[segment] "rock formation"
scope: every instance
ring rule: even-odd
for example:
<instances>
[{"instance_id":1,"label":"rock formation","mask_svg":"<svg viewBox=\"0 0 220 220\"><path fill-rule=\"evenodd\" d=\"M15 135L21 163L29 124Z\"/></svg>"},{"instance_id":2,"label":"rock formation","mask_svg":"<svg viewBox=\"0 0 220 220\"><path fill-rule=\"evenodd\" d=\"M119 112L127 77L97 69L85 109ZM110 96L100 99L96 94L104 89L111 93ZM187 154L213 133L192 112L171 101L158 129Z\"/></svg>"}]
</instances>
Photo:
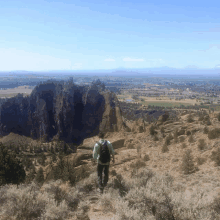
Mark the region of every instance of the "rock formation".
<instances>
[{"instance_id":1,"label":"rock formation","mask_svg":"<svg viewBox=\"0 0 220 220\"><path fill-rule=\"evenodd\" d=\"M55 139L59 139L69 143L81 143L84 138L87 138L97 134L101 131L119 131L125 128L126 126L122 118L118 100L115 94L109 91L105 90L104 86L99 82L95 82L90 86L76 86L73 82L63 83L50 81L36 86L29 97L25 97L19 96L8 99L1 107L0 122L0 131L2 135L6 135L12 132L22 135L29 136L35 139L43 138L46 142Z\"/></svg>"}]
</instances>

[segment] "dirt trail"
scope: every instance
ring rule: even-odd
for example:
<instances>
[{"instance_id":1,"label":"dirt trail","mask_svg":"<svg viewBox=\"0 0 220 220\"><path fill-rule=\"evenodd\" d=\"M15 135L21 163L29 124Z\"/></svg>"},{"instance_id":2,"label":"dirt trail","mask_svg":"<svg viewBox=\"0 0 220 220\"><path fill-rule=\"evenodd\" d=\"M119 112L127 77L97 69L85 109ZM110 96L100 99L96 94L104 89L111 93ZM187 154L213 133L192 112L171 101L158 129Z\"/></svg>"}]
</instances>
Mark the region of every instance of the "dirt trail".
<instances>
[{"instance_id":1,"label":"dirt trail","mask_svg":"<svg viewBox=\"0 0 220 220\"><path fill-rule=\"evenodd\" d=\"M85 198L88 202L89 201L90 206L88 211L86 214L86 219L88 216L88 219L93 220L115 220L117 219L115 213L114 215L113 210L111 211L105 211L103 207L100 204L100 202L102 194L101 195L98 191L94 191L96 192L93 192ZM116 162L115 164L111 163L109 170L110 172L115 169L117 172L118 174L119 169L123 164L123 157L121 157L120 152L121 151L125 149L119 149L115 150L117 153L117 155L115 157ZM108 192L108 188L109 187L105 188L103 194L104 194ZM133 160L136 157L132 157ZM111 179L111 174L110 177Z\"/></svg>"},{"instance_id":2,"label":"dirt trail","mask_svg":"<svg viewBox=\"0 0 220 220\"><path fill-rule=\"evenodd\" d=\"M88 213L88 216L90 220L116 220L116 217L113 213L109 212L105 213L103 209L102 208L102 207L96 205L98 204L92 204L90 207L90 209Z\"/></svg>"}]
</instances>

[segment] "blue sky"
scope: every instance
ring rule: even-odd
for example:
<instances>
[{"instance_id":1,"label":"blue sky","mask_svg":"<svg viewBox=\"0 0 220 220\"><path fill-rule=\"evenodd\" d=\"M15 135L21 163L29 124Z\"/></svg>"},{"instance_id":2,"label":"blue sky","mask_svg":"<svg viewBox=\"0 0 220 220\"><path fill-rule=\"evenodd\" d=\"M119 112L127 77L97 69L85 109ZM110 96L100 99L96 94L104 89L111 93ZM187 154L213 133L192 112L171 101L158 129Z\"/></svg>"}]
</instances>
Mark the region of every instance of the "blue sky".
<instances>
[{"instance_id":1,"label":"blue sky","mask_svg":"<svg viewBox=\"0 0 220 220\"><path fill-rule=\"evenodd\" d=\"M133 0L127 1L113 0L109 1L101 0L75 0L51 1L33 0L9 1L0 0L0 71L15 70L31 70L35 71L44 70L86 70L123 68L143 68L167 66L178 68L183 68L187 66L195 66L201 68L213 68L220 65L220 1L209 1L187 0L183 1L157 0Z\"/></svg>"}]
</instances>

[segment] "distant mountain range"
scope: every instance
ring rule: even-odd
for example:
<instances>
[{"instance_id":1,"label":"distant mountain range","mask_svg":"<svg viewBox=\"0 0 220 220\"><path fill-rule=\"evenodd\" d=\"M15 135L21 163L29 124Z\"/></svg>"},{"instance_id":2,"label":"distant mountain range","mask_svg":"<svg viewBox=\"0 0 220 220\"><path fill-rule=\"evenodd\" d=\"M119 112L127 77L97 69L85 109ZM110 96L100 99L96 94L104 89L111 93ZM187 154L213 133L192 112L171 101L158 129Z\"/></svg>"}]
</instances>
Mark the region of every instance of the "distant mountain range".
<instances>
[{"instance_id":1,"label":"distant mountain range","mask_svg":"<svg viewBox=\"0 0 220 220\"><path fill-rule=\"evenodd\" d=\"M203 76L207 77L212 76L220 76L220 65L216 65L216 67L214 68L206 69L202 69L192 65L188 66L185 66L187 67L181 69L179 68L174 68L166 66L153 68L124 68L122 67L114 69L110 69L90 70L62 70L40 71L26 71L22 70L12 71L0 71L0 75L13 75L11 74L20 75L27 75L31 74L42 75L55 75L59 74L81 76L107 76L105 75L111 76L115 76L125 77L127 76L132 77L130 76L139 77L154 77L158 76L162 77L171 76L179 76L177 77L184 76L198 76L196 77Z\"/></svg>"}]
</instances>

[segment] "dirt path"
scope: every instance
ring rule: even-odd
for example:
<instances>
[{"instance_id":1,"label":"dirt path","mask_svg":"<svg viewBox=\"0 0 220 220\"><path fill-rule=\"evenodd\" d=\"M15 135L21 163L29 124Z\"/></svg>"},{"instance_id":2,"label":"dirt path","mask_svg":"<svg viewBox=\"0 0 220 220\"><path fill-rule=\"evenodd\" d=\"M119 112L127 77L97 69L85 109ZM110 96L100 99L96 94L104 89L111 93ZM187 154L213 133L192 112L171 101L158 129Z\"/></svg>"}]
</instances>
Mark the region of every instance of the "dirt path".
<instances>
[{"instance_id":1,"label":"dirt path","mask_svg":"<svg viewBox=\"0 0 220 220\"><path fill-rule=\"evenodd\" d=\"M97 204L92 204L90 207L90 209L88 213L88 216L90 220L116 220L116 215L112 214L114 213L109 212L105 213L103 209L102 208L102 207L95 205Z\"/></svg>"}]
</instances>

